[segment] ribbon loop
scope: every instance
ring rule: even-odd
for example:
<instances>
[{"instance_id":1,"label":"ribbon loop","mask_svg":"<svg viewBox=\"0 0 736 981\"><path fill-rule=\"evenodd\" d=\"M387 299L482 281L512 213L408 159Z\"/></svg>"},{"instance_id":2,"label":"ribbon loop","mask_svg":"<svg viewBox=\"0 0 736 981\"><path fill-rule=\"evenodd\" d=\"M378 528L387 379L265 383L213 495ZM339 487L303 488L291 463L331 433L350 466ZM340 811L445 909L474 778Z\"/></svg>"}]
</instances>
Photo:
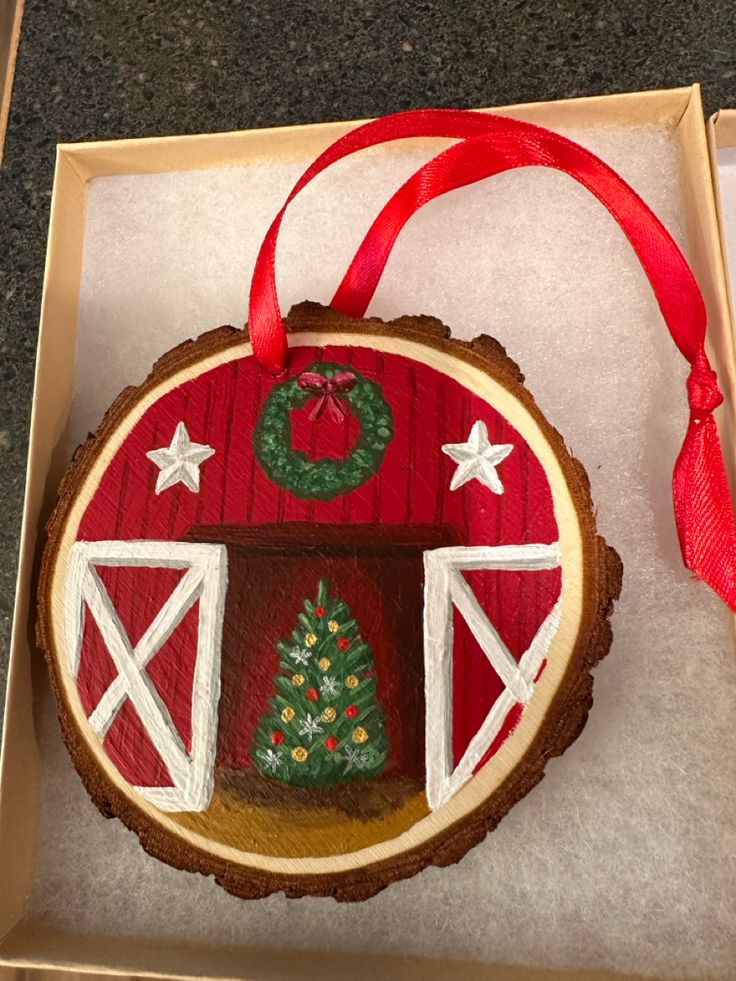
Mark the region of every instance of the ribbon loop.
<instances>
[{"instance_id":1,"label":"ribbon loop","mask_svg":"<svg viewBox=\"0 0 736 981\"><path fill-rule=\"evenodd\" d=\"M255 355L274 375L283 370L288 345L279 308L275 282L275 249L280 225L289 202L318 174L339 159L370 146L407 137L444 137L462 141L439 153L407 180L383 209L365 237L333 299L333 306L349 316L363 316L397 238L406 221L422 206L443 193L518 166L551 166L575 178L601 201L628 237L649 279L671 337L691 368L687 383L690 421L673 473L674 511L684 564L709 585L736 611L736 526L721 446L712 411L724 400L705 352L706 312L703 297L688 264L669 232L630 186L604 162L579 144L535 125L495 114L460 110L419 110L399 113L361 125L331 145L307 169L292 190L268 230L256 260L250 292L250 334ZM344 417L346 410L340 399L352 386L350 380L305 373L298 383L320 399L311 417L328 409L333 418Z\"/></svg>"},{"instance_id":2,"label":"ribbon loop","mask_svg":"<svg viewBox=\"0 0 736 981\"><path fill-rule=\"evenodd\" d=\"M711 367L704 350L702 348L698 353L689 373L687 382L688 399L692 418L698 420L702 420L711 415L714 410L725 400L719 388L716 372Z\"/></svg>"}]
</instances>

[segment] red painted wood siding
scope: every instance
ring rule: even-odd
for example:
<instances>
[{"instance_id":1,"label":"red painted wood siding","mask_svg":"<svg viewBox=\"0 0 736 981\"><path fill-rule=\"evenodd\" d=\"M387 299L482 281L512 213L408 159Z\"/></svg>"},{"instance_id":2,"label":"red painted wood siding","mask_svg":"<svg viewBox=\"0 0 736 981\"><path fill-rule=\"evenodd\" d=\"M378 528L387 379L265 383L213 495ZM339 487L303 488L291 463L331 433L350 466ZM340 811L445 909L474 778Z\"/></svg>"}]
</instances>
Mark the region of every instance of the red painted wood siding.
<instances>
[{"instance_id":1,"label":"red painted wood siding","mask_svg":"<svg viewBox=\"0 0 736 981\"><path fill-rule=\"evenodd\" d=\"M83 517L79 539L181 539L194 525L311 521L320 523L447 524L463 544L513 544L556 541L557 531L547 479L538 460L510 424L482 400L445 375L402 357L339 346L324 349L292 348L289 373L296 373L315 360L329 360L350 366L380 383L394 413L395 431L379 474L351 493L328 501L302 501L271 483L254 457L251 434L263 400L273 382L251 357L231 361L169 392L144 414L113 459ZM472 574L476 594L514 655L519 657L560 593L560 572ZM454 753L458 759L499 692L501 684L461 619L456 617ZM512 443L515 449L498 468L506 492L499 497L475 480L452 492L448 488L456 465L440 450L444 442L464 442L477 418L486 422L492 443ZM123 623L133 639L144 631L173 588L171 572L109 569L104 578ZM186 717L196 637L196 616L188 616L149 669L185 741L190 737ZM104 745L129 781L144 785L167 785L169 778L129 703L113 723ZM193 441L210 445L216 453L201 466L201 491L196 495L180 484L155 495L158 468L146 458L147 451L169 445L178 422L183 420ZM293 413L294 445L316 457L342 455L353 443L359 428L354 421L338 425L324 417L315 425L303 413ZM88 626L85 634L78 683L85 708L90 713L115 673L96 629ZM170 653L179 649L183 660L180 671Z\"/></svg>"}]
</instances>

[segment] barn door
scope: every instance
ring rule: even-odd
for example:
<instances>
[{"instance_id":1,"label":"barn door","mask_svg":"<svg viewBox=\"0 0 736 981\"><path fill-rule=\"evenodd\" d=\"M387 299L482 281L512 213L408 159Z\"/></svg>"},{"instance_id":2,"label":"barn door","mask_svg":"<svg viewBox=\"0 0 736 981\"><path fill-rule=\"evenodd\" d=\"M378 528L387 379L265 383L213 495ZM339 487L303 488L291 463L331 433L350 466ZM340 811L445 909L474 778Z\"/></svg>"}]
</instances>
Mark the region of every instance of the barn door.
<instances>
[{"instance_id":1,"label":"barn door","mask_svg":"<svg viewBox=\"0 0 736 981\"><path fill-rule=\"evenodd\" d=\"M426 792L429 805L434 810L451 798L470 778L499 733L510 711L517 705L526 705L534 694L534 683L560 623L561 599L557 600L517 662L479 603L462 572L481 570L514 570L530 572L560 567L560 549L556 543L503 546L462 546L441 548L424 552L425 592L424 625L426 729ZM461 616L504 686L458 763L454 765L452 745L453 735L453 709L454 609Z\"/></svg>"},{"instance_id":2,"label":"barn door","mask_svg":"<svg viewBox=\"0 0 736 981\"><path fill-rule=\"evenodd\" d=\"M166 786L145 785L143 769L135 789L155 806L165 811L197 811L206 809L212 796L217 738L217 716L220 687L221 637L227 577L227 552L223 545L160 541L81 541L72 546L67 584L65 618L70 671L78 683L89 612L104 649L100 653L84 650L85 657L101 660L108 655L113 666L109 681L88 713L89 723L102 742L128 699L143 737L150 742L168 776ZM193 639L191 689L179 696L186 706L186 733L184 737L171 716L181 717L181 707L166 701L145 669L196 606L197 618ZM150 576L150 570L182 570L174 588L161 594L159 611L133 643L100 573L109 568L132 570L139 578L141 595L135 596L137 583L127 590L127 605L143 602L143 589L150 589L150 579L143 580L143 570ZM136 759L127 765L135 771Z\"/></svg>"}]
</instances>

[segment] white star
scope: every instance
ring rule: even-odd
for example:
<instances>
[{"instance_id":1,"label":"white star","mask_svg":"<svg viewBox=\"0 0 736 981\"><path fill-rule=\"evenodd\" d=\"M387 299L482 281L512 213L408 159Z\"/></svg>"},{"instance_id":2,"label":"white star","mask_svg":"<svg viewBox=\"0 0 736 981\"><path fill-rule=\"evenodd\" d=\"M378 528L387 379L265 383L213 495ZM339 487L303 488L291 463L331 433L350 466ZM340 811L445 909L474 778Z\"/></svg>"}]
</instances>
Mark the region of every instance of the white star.
<instances>
[{"instance_id":1,"label":"white star","mask_svg":"<svg viewBox=\"0 0 736 981\"><path fill-rule=\"evenodd\" d=\"M298 731L299 735L303 735L307 736L311 744L311 742L315 734L320 733L324 731L319 724L319 718L313 716L309 713L307 713L306 717Z\"/></svg>"},{"instance_id":2,"label":"white star","mask_svg":"<svg viewBox=\"0 0 736 981\"><path fill-rule=\"evenodd\" d=\"M281 752L276 752L269 748L267 751L258 750L258 755L264 762L264 766L274 773L280 765L282 760L282 756Z\"/></svg>"},{"instance_id":3,"label":"white star","mask_svg":"<svg viewBox=\"0 0 736 981\"><path fill-rule=\"evenodd\" d=\"M466 443L446 444L441 447L443 452L452 458L458 465L450 484L450 489L455 490L472 479L477 479L492 490L496 494L503 494L504 488L495 469L511 452L514 448L512 444L491 444L488 440L488 432L485 423L479 420L474 423Z\"/></svg>"},{"instance_id":4,"label":"white star","mask_svg":"<svg viewBox=\"0 0 736 981\"><path fill-rule=\"evenodd\" d=\"M325 697L331 697L337 695L339 690L339 684L337 678L329 676L325 676L322 680L320 686L321 694Z\"/></svg>"},{"instance_id":5,"label":"white star","mask_svg":"<svg viewBox=\"0 0 736 981\"><path fill-rule=\"evenodd\" d=\"M177 426L170 446L147 452L146 456L160 468L155 491L157 495L181 481L191 492L199 492L200 477L199 466L214 454L215 450L206 445L191 442L185 423L181 420Z\"/></svg>"},{"instance_id":6,"label":"white star","mask_svg":"<svg viewBox=\"0 0 736 981\"><path fill-rule=\"evenodd\" d=\"M297 664L305 665L311 657L311 651L303 648L296 648L289 652L290 655Z\"/></svg>"},{"instance_id":7,"label":"white star","mask_svg":"<svg viewBox=\"0 0 736 981\"><path fill-rule=\"evenodd\" d=\"M342 760L347 764L344 772L347 773L354 767L359 770L363 768L370 763L371 758L369 753L365 750L358 747L354 749L348 746L345 750L345 755Z\"/></svg>"}]
</instances>

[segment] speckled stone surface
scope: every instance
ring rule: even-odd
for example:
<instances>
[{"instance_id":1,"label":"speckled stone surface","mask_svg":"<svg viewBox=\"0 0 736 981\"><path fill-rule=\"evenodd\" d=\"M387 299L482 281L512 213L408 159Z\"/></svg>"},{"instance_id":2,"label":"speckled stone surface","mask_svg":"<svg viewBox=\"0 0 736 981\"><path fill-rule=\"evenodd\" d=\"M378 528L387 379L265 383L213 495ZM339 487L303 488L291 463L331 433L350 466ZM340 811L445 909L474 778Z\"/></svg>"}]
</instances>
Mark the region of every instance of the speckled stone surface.
<instances>
[{"instance_id":1,"label":"speckled stone surface","mask_svg":"<svg viewBox=\"0 0 736 981\"><path fill-rule=\"evenodd\" d=\"M15 583L35 351L55 146L57 142L225 130L372 116L411 107L492 105L680 85L702 81L707 112L736 103L736 62L732 0L672 0L634 5L607 0L504 0L468 2L304 2L300 0L198 0L197 4L170 0L27 0L0 186L0 549L0 703L3 695Z\"/></svg>"}]
</instances>

